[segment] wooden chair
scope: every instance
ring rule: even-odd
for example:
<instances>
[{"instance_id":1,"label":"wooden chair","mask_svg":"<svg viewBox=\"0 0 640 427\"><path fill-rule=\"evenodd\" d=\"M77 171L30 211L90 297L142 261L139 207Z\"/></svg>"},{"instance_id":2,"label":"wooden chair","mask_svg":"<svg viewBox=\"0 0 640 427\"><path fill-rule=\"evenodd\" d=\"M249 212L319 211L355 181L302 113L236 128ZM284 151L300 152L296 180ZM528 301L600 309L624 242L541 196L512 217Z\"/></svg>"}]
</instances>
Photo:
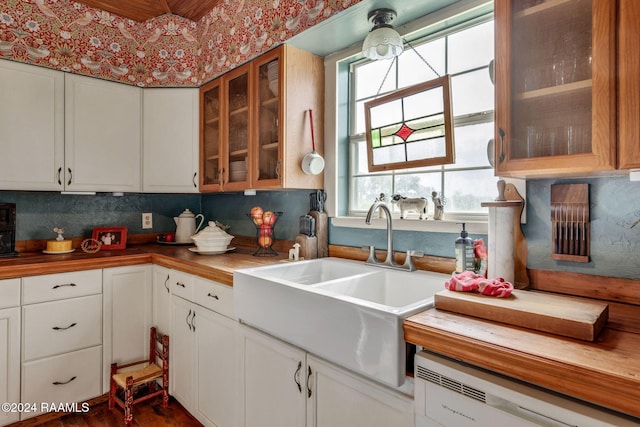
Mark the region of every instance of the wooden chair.
<instances>
[{"instance_id":1,"label":"wooden chair","mask_svg":"<svg viewBox=\"0 0 640 427\"><path fill-rule=\"evenodd\" d=\"M157 334L156 327L151 327L150 332L150 350L148 359L121 365L111 364L111 372L109 402L109 409L114 409L116 404L124 409L124 421L126 426L131 426L133 420L132 407L137 403L162 395L162 406L167 408L169 397L168 393L169 341L169 335ZM156 380L161 379L160 385Z\"/></svg>"}]
</instances>

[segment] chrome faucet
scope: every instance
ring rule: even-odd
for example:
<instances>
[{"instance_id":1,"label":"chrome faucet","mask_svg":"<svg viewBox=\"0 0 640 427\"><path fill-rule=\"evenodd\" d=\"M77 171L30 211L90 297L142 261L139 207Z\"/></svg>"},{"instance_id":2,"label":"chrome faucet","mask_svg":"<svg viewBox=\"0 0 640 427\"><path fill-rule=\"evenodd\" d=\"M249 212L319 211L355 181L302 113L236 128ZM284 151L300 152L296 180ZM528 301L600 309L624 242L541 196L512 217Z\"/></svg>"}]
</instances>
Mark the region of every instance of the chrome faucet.
<instances>
[{"instance_id":1,"label":"chrome faucet","mask_svg":"<svg viewBox=\"0 0 640 427\"><path fill-rule=\"evenodd\" d=\"M365 222L368 226L372 223L373 215L378 208L384 211L386 217L387 239L387 253L385 261L383 262L378 261L375 255L375 246L369 246L364 248L369 250L369 255L365 263L376 265L382 267L398 269L412 271L417 270L413 262L412 256L422 256L422 252L412 251L407 251L405 261L402 265L396 263L393 258L393 230L391 213L387 205L383 202L378 200L371 206L367 214Z\"/></svg>"}]
</instances>

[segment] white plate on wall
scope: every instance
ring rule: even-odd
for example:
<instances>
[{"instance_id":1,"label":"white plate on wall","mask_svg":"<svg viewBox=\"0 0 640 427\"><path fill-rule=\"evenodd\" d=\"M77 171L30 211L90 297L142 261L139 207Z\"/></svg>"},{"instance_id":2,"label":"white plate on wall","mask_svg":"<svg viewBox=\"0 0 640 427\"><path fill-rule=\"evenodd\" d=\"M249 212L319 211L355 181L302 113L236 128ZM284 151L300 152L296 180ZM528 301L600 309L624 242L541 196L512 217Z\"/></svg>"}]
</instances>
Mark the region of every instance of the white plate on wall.
<instances>
[{"instance_id":1,"label":"white plate on wall","mask_svg":"<svg viewBox=\"0 0 640 427\"><path fill-rule=\"evenodd\" d=\"M187 249L189 250L202 255L213 255L222 254L237 249L234 247L227 247L227 248L223 250L219 250L211 251L200 250L196 247L191 247Z\"/></svg>"}]
</instances>

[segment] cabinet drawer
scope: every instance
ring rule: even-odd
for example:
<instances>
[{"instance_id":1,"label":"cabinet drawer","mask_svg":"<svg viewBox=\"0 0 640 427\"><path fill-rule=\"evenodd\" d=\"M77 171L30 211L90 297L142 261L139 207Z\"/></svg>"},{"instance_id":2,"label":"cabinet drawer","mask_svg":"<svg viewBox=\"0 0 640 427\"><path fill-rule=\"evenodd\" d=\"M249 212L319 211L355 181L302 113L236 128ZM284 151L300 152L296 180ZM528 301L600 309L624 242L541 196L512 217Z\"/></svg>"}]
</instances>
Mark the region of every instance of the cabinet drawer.
<instances>
[{"instance_id":1,"label":"cabinet drawer","mask_svg":"<svg viewBox=\"0 0 640 427\"><path fill-rule=\"evenodd\" d=\"M91 296L83 297L32 305L23 307L23 360L26 361L102 344L102 295L93 295Z\"/></svg>"},{"instance_id":2,"label":"cabinet drawer","mask_svg":"<svg viewBox=\"0 0 640 427\"><path fill-rule=\"evenodd\" d=\"M23 364L21 402L28 403L35 403L39 408L41 401L50 404L80 402L101 395L101 365L102 345L90 348ZM38 413L25 413L21 419L36 415Z\"/></svg>"},{"instance_id":3,"label":"cabinet drawer","mask_svg":"<svg viewBox=\"0 0 640 427\"><path fill-rule=\"evenodd\" d=\"M20 306L20 281L19 277L14 279L8 279L0 280L0 309L4 308L15 307Z\"/></svg>"},{"instance_id":4,"label":"cabinet drawer","mask_svg":"<svg viewBox=\"0 0 640 427\"><path fill-rule=\"evenodd\" d=\"M83 271L26 277L22 279L23 287L23 305L41 302L58 300L87 295L98 294L102 292L102 270L87 270Z\"/></svg>"},{"instance_id":5,"label":"cabinet drawer","mask_svg":"<svg viewBox=\"0 0 640 427\"><path fill-rule=\"evenodd\" d=\"M190 274L181 272L180 271L172 270L170 273L170 288L172 293L190 301L193 301L194 276Z\"/></svg>"},{"instance_id":6,"label":"cabinet drawer","mask_svg":"<svg viewBox=\"0 0 640 427\"><path fill-rule=\"evenodd\" d=\"M204 279L196 278L194 280L194 302L218 313L231 318L234 318L233 300L233 291L232 287Z\"/></svg>"}]
</instances>

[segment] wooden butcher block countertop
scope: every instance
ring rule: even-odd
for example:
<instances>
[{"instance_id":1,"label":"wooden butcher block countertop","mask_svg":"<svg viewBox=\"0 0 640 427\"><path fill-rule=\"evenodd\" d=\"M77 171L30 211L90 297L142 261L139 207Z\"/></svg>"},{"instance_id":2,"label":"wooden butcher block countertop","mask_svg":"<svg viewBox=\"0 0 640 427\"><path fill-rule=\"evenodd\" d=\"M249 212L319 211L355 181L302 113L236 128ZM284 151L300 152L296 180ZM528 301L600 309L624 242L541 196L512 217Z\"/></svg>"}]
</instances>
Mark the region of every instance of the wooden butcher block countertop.
<instances>
[{"instance_id":1,"label":"wooden butcher block countertop","mask_svg":"<svg viewBox=\"0 0 640 427\"><path fill-rule=\"evenodd\" d=\"M564 337L459 314L434 308L417 314L404 321L405 340L435 352L550 389L586 400L640 418L640 306L609 302L609 321L594 342Z\"/></svg>"},{"instance_id":2,"label":"wooden butcher block countertop","mask_svg":"<svg viewBox=\"0 0 640 427\"><path fill-rule=\"evenodd\" d=\"M229 285L233 284L233 272L238 269L270 264L286 258L284 252L274 257L252 257L255 248L239 246L233 251L219 255L202 255L189 251L187 246L178 246L154 244L134 245L124 250L103 251L93 254L87 254L78 249L74 253L54 255L47 255L40 252L32 252L22 253L16 258L0 258L0 279L12 278L91 269L106 268L151 263L186 272Z\"/></svg>"}]
</instances>

